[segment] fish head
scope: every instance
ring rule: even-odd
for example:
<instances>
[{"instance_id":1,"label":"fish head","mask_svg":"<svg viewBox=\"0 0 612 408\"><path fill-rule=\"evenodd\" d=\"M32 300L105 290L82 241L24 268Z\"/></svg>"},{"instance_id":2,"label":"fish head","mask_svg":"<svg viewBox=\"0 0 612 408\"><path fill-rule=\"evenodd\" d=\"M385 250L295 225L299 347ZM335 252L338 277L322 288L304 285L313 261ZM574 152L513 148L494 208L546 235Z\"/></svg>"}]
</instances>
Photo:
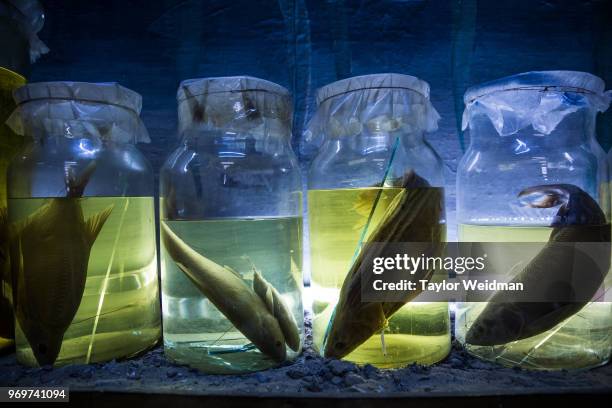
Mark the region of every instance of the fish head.
<instances>
[{"instance_id":1,"label":"fish head","mask_svg":"<svg viewBox=\"0 0 612 408\"><path fill-rule=\"evenodd\" d=\"M508 343L522 338L523 331L525 323L525 319L518 308L513 303L500 303L494 304L490 303L485 309L477 318L467 332L465 342L471 345L484 346L493 346Z\"/></svg>"},{"instance_id":2,"label":"fish head","mask_svg":"<svg viewBox=\"0 0 612 408\"><path fill-rule=\"evenodd\" d=\"M354 310L353 313L348 313L346 308L339 306L334 313L330 326L330 330L324 343L324 357L341 359L353 351L381 329L386 324L383 318L384 314L380 311L380 304L374 303L362 303L360 310Z\"/></svg>"},{"instance_id":3,"label":"fish head","mask_svg":"<svg viewBox=\"0 0 612 408\"><path fill-rule=\"evenodd\" d=\"M37 361L40 366L50 365L54 364L60 352L65 330L48 328L44 328L39 325L30 325L29 330L26 331L27 337L33 353Z\"/></svg>"},{"instance_id":4,"label":"fish head","mask_svg":"<svg viewBox=\"0 0 612 408\"><path fill-rule=\"evenodd\" d=\"M276 361L281 362L285 361L287 352L286 353L285 339L277 320L271 315L264 318L262 327L266 327L266 338L256 343L252 341L259 350Z\"/></svg>"},{"instance_id":5,"label":"fish head","mask_svg":"<svg viewBox=\"0 0 612 408\"><path fill-rule=\"evenodd\" d=\"M550 208L559 206L559 209L550 226L557 227L572 225L603 225L607 223L606 217L598 203L586 192L577 186L570 184L552 184L550 185L542 185L530 187L521 191L518 196L529 206L535 208Z\"/></svg>"}]
</instances>

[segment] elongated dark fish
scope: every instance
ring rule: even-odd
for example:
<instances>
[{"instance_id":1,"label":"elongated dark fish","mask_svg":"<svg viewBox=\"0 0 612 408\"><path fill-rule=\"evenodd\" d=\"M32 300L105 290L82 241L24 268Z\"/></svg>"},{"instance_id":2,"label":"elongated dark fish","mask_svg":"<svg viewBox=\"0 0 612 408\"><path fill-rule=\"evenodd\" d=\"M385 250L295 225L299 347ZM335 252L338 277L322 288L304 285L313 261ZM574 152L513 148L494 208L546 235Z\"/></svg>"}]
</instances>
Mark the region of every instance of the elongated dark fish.
<instances>
[{"instance_id":1,"label":"elongated dark fish","mask_svg":"<svg viewBox=\"0 0 612 408\"><path fill-rule=\"evenodd\" d=\"M388 320L398 309L418 295L417 291L407 293L407 297L400 302L362 302L361 297L362 279L367 279L366 286L375 278L371 271L372 258L377 257L395 256L396 247L392 244L402 242L423 243L425 252L430 256L440 255L444 247L445 235L445 226L439 222L443 219L443 189L430 187L428 182L411 171L405 175L400 185L404 188L393 200L383 216L382 220L370 236L366 245L362 249L346 277L341 288L340 297L333 314L324 344L324 356L332 358L342 358L354 350L373 335L385 328ZM421 269L413 275L407 274L407 278L415 281L432 278L433 270Z\"/></svg>"},{"instance_id":2,"label":"elongated dark fish","mask_svg":"<svg viewBox=\"0 0 612 408\"><path fill-rule=\"evenodd\" d=\"M66 177L67 194L65 198L52 198L24 220L11 226L10 255L13 280L14 305L16 318L30 345L37 361L41 365L47 365L55 362L60 351L64 335L71 323L81 302L86 281L88 264L91 249L99 233L112 211L112 205L85 221L80 201L84 190L95 169L95 162L91 163L77 179L71 171Z\"/></svg>"},{"instance_id":3,"label":"elongated dark fish","mask_svg":"<svg viewBox=\"0 0 612 408\"><path fill-rule=\"evenodd\" d=\"M610 265L610 245L598 245L593 248L601 254L584 254L577 245L585 242L610 243L610 227L603 212L597 203L585 192L576 186L567 184L535 186L521 191L519 197L537 197L529 206L540 208L549 208L562 204L551 225L553 228L547 244L511 282L524 284L524 295L526 299L548 298L552 296L569 301L549 302L524 302L512 301L515 296L510 292L498 292L491 297L490 301L466 333L466 342L473 345L490 346L503 344L537 335L551 329L564 320L573 315L585 306L587 302L569 300L573 293L579 292L594 295L604 279ZM597 264L591 257L596 256L601 263ZM580 265L580 270L576 269L576 265Z\"/></svg>"}]
</instances>

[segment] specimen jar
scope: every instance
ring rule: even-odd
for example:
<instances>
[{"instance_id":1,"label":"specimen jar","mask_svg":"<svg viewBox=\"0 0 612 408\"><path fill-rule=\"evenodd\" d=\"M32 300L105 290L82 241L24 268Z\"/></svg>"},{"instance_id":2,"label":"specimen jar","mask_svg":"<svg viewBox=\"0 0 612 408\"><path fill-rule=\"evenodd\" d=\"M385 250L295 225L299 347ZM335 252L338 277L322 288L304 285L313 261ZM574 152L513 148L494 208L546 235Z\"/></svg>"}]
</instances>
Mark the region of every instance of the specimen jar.
<instances>
[{"instance_id":1,"label":"specimen jar","mask_svg":"<svg viewBox=\"0 0 612 408\"><path fill-rule=\"evenodd\" d=\"M601 79L588 73L563 71L522 73L470 88L463 97L466 105L462 127L469 129L470 144L458 167L457 178L457 215L459 240L467 242L477 242L498 248L494 261L502 267L510 280L527 285L521 295L530 297L527 302L514 301L508 294L496 293L486 302L459 303L455 327L457 338L472 355L505 365L541 370L583 368L605 364L609 359L612 346L612 305L596 293L591 301L550 303L543 295L559 285L568 285L573 278L582 283L597 270L573 267L578 251L575 243L604 243L600 258L608 261L597 278L597 285L604 282L609 263L610 226L608 220L609 190L606 186L606 158L595 137L596 113L607 110L610 100ZM503 250L502 243L532 243L523 251ZM553 249L562 244L573 245L562 255Z\"/></svg>"},{"instance_id":2,"label":"specimen jar","mask_svg":"<svg viewBox=\"0 0 612 408\"><path fill-rule=\"evenodd\" d=\"M6 193L6 176L8 164L13 157L25 144L25 138L15 134L4 122L16 107L11 93L17 88L25 84L25 78L10 70L0 67L0 350L13 344L14 330L13 322L10 267L8 256L8 221Z\"/></svg>"},{"instance_id":3,"label":"specimen jar","mask_svg":"<svg viewBox=\"0 0 612 408\"><path fill-rule=\"evenodd\" d=\"M415 77L396 74L380 74L349 78L325 86L317 91L317 111L310 123L305 136L309 142L320 146L311 166L308 181L308 208L314 321L313 326L314 345L324 356L347 359L359 364L372 364L379 367L398 367L413 363L430 364L443 359L450 350L449 315L447 302L419 302L418 298L377 316L367 316L360 299L359 286L349 280L357 278L360 258L369 252L363 244L371 240L384 243L421 241L417 235L381 236L377 232L384 223L393 222L385 211L397 200L412 193L415 203L426 197L425 205L419 207L410 202L402 211L410 220L403 223L401 229L420 231L440 242L445 240L445 223L442 161L424 137L425 133L436 130L439 117L429 99L429 84ZM384 324L372 324L376 319Z\"/></svg>"},{"instance_id":4,"label":"specimen jar","mask_svg":"<svg viewBox=\"0 0 612 408\"><path fill-rule=\"evenodd\" d=\"M302 287L302 242L301 183L297 160L290 146L292 116L291 95L282 86L257 78L241 76L187 80L182 82L177 92L180 144L167 160L160 173L160 231L162 254L162 301L165 355L172 360L211 373L239 373L265 369L295 358L300 351L303 330Z\"/></svg>"},{"instance_id":5,"label":"specimen jar","mask_svg":"<svg viewBox=\"0 0 612 408\"><path fill-rule=\"evenodd\" d=\"M8 173L8 204L9 236L16 332L15 337L18 362L29 365L59 365L69 363L91 363L132 356L154 345L160 337L160 323L154 214L154 177L150 166L135 144L149 141L148 133L140 119L141 95L114 83L47 82L27 84L13 92L17 108L7 122L16 133L33 139L12 161Z\"/></svg>"}]
</instances>

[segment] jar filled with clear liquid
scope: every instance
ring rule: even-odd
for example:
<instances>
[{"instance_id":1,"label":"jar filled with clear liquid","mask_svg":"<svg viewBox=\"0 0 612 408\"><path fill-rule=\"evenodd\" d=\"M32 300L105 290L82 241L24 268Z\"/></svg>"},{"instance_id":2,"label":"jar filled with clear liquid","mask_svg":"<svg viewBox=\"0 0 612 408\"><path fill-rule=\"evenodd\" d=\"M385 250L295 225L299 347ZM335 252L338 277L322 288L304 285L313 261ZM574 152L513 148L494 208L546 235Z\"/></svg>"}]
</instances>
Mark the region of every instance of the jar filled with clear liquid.
<instances>
[{"instance_id":1,"label":"jar filled with clear liquid","mask_svg":"<svg viewBox=\"0 0 612 408\"><path fill-rule=\"evenodd\" d=\"M113 83L98 84L65 82L29 84L17 90L14 97L19 106L7 121L15 132L32 138L32 142L10 163L8 175L9 252L13 277L13 300L15 312L15 335L17 358L20 363L32 366L92 363L133 356L154 345L161 335L157 271L152 168L134 144L148 141L148 134L139 118L141 95Z\"/></svg>"},{"instance_id":2,"label":"jar filled with clear liquid","mask_svg":"<svg viewBox=\"0 0 612 408\"><path fill-rule=\"evenodd\" d=\"M469 128L470 144L458 167L457 182L457 203L458 237L463 242L498 243L532 243L528 252L497 251L495 262L504 266L512 282L532 282L525 290L546 292L559 276L582 276L586 271L553 270L549 243L599 242L609 244L610 230L605 155L595 139L595 121L597 112L606 110L610 101L601 79L586 73L559 71L522 73L472 88L465 95L464 127ZM530 303L512 302L496 303L497 294L487 302L458 303L455 328L457 338L472 355L504 365L539 370L586 368L606 364L612 350L612 304L604 297L594 296L591 302L553 304L537 297ZM599 282L605 290L609 280L606 267ZM573 268L571 262L560 267ZM601 257L610 258L609 250Z\"/></svg>"},{"instance_id":3,"label":"jar filled with clear liquid","mask_svg":"<svg viewBox=\"0 0 612 408\"><path fill-rule=\"evenodd\" d=\"M165 354L171 360L211 373L240 373L266 369L294 359L301 351L303 332L302 283L302 240L301 185L298 164L290 146L291 124L291 97L285 88L270 82L250 77L227 77L189 80L183 82L178 91L180 145L170 156L161 170L160 181L161 206L162 294Z\"/></svg>"},{"instance_id":4,"label":"jar filled with clear liquid","mask_svg":"<svg viewBox=\"0 0 612 408\"><path fill-rule=\"evenodd\" d=\"M346 290L350 285L348 280L364 247L380 225L386 221L386 210L412 187L401 181L411 177L419 181L420 193L430 193L437 198L424 205L441 210L422 221L426 229L441 231L444 240L445 224L442 161L424 138L424 132L436 130L438 116L429 100L429 85L417 78L405 75L381 74L346 79L321 88L317 95L318 110L306 133L312 143L320 147L311 165L308 184L308 207L311 265L311 287L313 299L313 340L315 348L324 356L344 359L360 364L371 364L383 368L400 367L414 363L431 364L444 359L450 350L450 327L447 302L419 302L418 298L379 318L385 322L382 327L361 325L359 302L351 308L343 303L350 296L361 296L358 285L353 287L355 293ZM403 237L403 241L409 242L417 237ZM397 240L397 237L382 237L382 240ZM411 212L409 204L405 211Z\"/></svg>"}]
</instances>

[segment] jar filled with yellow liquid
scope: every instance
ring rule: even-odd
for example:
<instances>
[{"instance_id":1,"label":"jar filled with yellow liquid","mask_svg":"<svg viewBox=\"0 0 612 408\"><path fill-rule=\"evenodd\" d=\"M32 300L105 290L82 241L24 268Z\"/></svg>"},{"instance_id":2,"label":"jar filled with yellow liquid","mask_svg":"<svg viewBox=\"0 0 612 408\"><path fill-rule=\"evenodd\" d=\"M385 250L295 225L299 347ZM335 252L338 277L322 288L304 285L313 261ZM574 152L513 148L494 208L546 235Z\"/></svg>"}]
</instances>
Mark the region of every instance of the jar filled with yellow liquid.
<instances>
[{"instance_id":1,"label":"jar filled with yellow liquid","mask_svg":"<svg viewBox=\"0 0 612 408\"><path fill-rule=\"evenodd\" d=\"M491 259L510 282L524 284L521 295L530 300L525 302L501 291L493 294L487 302L468 302L457 304L456 337L472 355L504 365L539 370L588 368L608 363L612 349L612 305L605 296L610 258L609 191L606 187L606 168L605 155L595 139L596 114L607 109L611 99L602 80L588 73L561 71L523 73L470 88L465 96L464 128L469 128L470 146L459 164L457 178L457 215L459 240L465 242L479 242L495 254ZM587 297L574 301L565 297L552 302L549 295L563 288L582 288L588 282ZM589 254L600 263L597 267L585 269L577 263L581 245L590 245L598 252ZM521 252L510 250L510 243L528 243ZM558 251L563 244L567 250Z\"/></svg>"},{"instance_id":2,"label":"jar filled with yellow liquid","mask_svg":"<svg viewBox=\"0 0 612 408\"><path fill-rule=\"evenodd\" d=\"M18 106L7 122L15 133L31 138L32 142L10 163L8 175L9 250L13 280L13 301L15 313L15 337L17 358L20 363L35 366L98 362L133 356L154 345L160 337L160 322L154 213L154 178L150 165L135 145L150 140L140 117L141 95L114 83L47 82L30 84L15 90L14 97Z\"/></svg>"},{"instance_id":3,"label":"jar filled with yellow liquid","mask_svg":"<svg viewBox=\"0 0 612 408\"><path fill-rule=\"evenodd\" d=\"M288 91L280 85L253 77L240 76L186 80L181 83L177 94L180 144L167 160L160 173L160 228L162 267L162 300L165 355L171 360L209 373L228 374L263 370L294 360L301 351L303 334L302 281L302 234L301 187L299 167L291 147L292 99Z\"/></svg>"},{"instance_id":4,"label":"jar filled with yellow liquid","mask_svg":"<svg viewBox=\"0 0 612 408\"><path fill-rule=\"evenodd\" d=\"M400 367L414 363L431 364L444 359L450 350L449 315L447 302L419 302L418 298L403 302L370 304L361 302L360 275L369 271L360 264L373 248L367 244L375 241L378 246L396 242L418 242L425 236L439 243L445 240L445 225L442 160L424 138L424 133L437 129L438 114L429 101L429 84L415 77L395 74L380 74L350 78L333 83L317 90L318 109L306 133L311 142L320 146L311 166L308 181L308 207L311 267L311 286L313 301L313 339L316 349L325 357L340 358L360 364L370 364L383 368ZM396 225L392 233L385 233L383 226Z\"/></svg>"},{"instance_id":5,"label":"jar filled with yellow liquid","mask_svg":"<svg viewBox=\"0 0 612 408\"><path fill-rule=\"evenodd\" d=\"M13 343L14 331L12 307L10 264L8 253L8 220L6 190L6 180L7 168L10 161L23 147L27 139L14 133L5 123L6 120L16 107L12 94L15 89L25 84L25 78L10 70L0 67L0 350L10 347Z\"/></svg>"}]
</instances>

